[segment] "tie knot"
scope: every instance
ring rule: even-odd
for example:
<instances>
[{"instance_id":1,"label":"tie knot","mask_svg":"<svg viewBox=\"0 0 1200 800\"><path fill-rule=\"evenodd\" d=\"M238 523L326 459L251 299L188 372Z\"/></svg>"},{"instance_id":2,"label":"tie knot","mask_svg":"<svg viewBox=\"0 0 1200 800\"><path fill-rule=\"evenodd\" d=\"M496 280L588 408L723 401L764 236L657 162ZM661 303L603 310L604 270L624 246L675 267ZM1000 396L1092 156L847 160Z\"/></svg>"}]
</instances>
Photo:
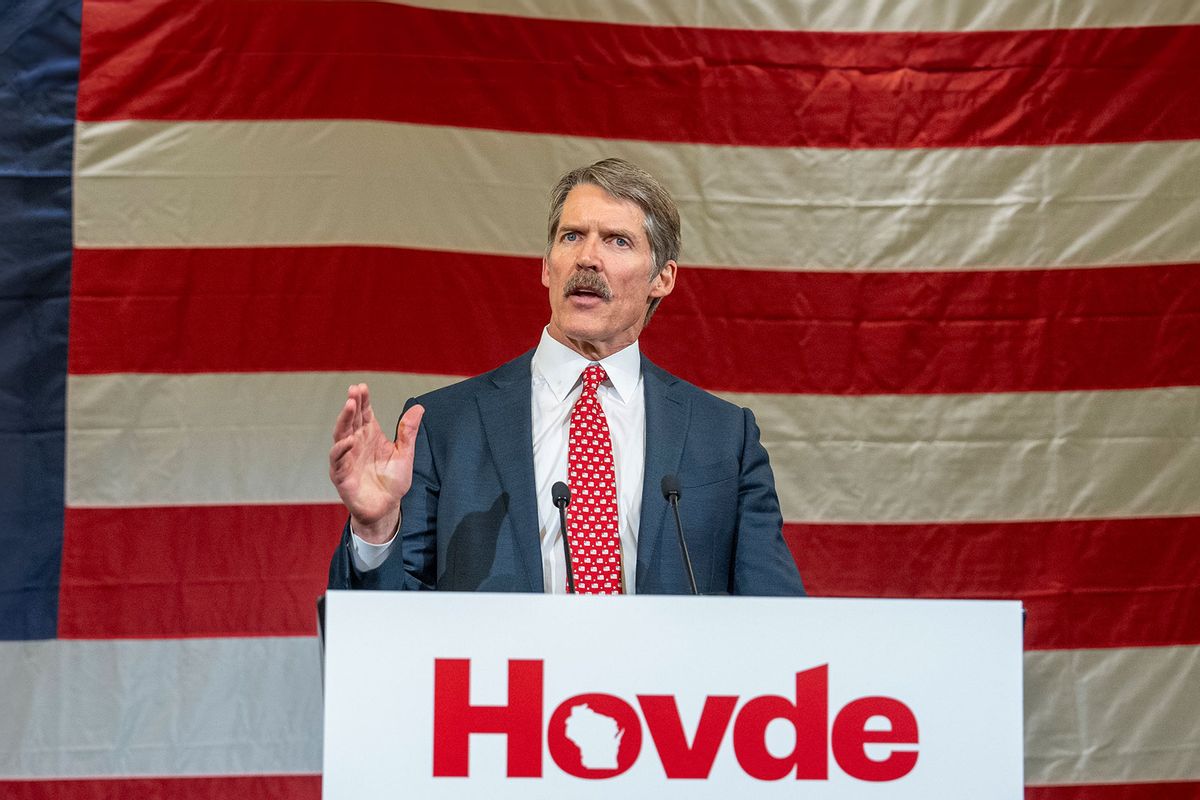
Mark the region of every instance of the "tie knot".
<instances>
[{"instance_id":1,"label":"tie knot","mask_svg":"<svg viewBox=\"0 0 1200 800\"><path fill-rule=\"evenodd\" d=\"M584 394L595 394L600 383L607 379L607 375L604 369L598 364L590 364L584 371L582 375L583 391Z\"/></svg>"}]
</instances>

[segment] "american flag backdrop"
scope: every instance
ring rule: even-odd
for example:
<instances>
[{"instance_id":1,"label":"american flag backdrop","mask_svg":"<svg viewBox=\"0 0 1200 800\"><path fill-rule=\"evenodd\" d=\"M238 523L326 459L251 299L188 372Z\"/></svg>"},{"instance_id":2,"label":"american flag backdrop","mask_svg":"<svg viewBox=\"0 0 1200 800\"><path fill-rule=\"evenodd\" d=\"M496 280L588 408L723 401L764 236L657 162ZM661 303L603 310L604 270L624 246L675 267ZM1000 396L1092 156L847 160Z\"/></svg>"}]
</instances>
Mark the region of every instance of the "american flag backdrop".
<instances>
[{"instance_id":1,"label":"american flag backdrop","mask_svg":"<svg viewBox=\"0 0 1200 800\"><path fill-rule=\"evenodd\" d=\"M381 418L396 418L406 398L496 365L534 346L548 311L538 274L550 184L565 170L609 155L625 156L660 176L679 199L686 229L680 281L641 340L662 367L756 411L776 473L788 541L812 595L1021 599L1026 604L1026 797L1038 800L1200 798L1200 5L1194 0L901 0L865 3L807 0L429 0L419 3L285 0L28 0L0 10L0 638L0 796L19 798L318 798L321 709L314 608L344 516L325 474L330 431L349 382L370 381Z\"/></svg>"}]
</instances>

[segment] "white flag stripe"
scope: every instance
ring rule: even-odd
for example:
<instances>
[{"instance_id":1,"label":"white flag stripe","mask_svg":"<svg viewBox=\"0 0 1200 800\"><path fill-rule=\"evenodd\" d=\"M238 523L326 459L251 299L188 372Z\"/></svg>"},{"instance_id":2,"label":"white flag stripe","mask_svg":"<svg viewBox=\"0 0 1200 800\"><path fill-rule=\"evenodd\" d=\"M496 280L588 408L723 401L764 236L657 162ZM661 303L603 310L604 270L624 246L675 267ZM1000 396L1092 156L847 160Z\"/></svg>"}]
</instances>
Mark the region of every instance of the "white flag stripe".
<instances>
[{"instance_id":1,"label":"white flag stripe","mask_svg":"<svg viewBox=\"0 0 1200 800\"><path fill-rule=\"evenodd\" d=\"M68 386L67 505L78 507L119 507L165 505L338 502L329 480L327 453L332 444L332 425L351 383L366 381L372 386L372 403L384 429L392 433L404 400L458 380L450 377L391 373L227 373L178 375L118 374L68 377Z\"/></svg>"},{"instance_id":2,"label":"white flag stripe","mask_svg":"<svg viewBox=\"0 0 1200 800\"><path fill-rule=\"evenodd\" d=\"M1025 722L1026 784L1115 783L1146 781L1190 781L1200 779L1200 646L1027 652L1025 656Z\"/></svg>"},{"instance_id":3,"label":"white flag stripe","mask_svg":"<svg viewBox=\"0 0 1200 800\"><path fill-rule=\"evenodd\" d=\"M1200 23L1200 6L1189 0L1161 0L1151 3L1091 2L1083 0L1032 3L1027 0L868 0L851 4L815 0L707 0L703 2L663 2L659 0L576 0L568 3L557 0L387 0L431 9L489 13L525 17L629 24L763 30L880 31L960 31L1118 27Z\"/></svg>"},{"instance_id":4,"label":"white flag stripe","mask_svg":"<svg viewBox=\"0 0 1200 800\"><path fill-rule=\"evenodd\" d=\"M0 695L0 717L17 723L0 727L0 778L109 777L180 775L316 774L321 768L321 696L317 645L313 638L233 638L0 643L0 674L6 686L23 688ZM1049 784L1200 779L1200 667L1200 646L1033 652L1025 653L1027 784Z\"/></svg>"},{"instance_id":5,"label":"white flag stripe","mask_svg":"<svg viewBox=\"0 0 1200 800\"><path fill-rule=\"evenodd\" d=\"M1200 387L1090 392L864 396L725 394L730 400L755 410L775 471L785 520L830 522L904 522L1162 516L1200 514L1196 477L1200 472ZM326 473L333 421L350 382L369 381L378 417L390 433L406 399L458 379L399 373L138 374L75 375L69 378L67 496L74 507L337 502Z\"/></svg>"},{"instance_id":6,"label":"white flag stripe","mask_svg":"<svg viewBox=\"0 0 1200 800\"><path fill-rule=\"evenodd\" d=\"M0 720L0 778L179 776L319 773L321 765L321 729L320 652L315 638L246 637L231 639L107 640L63 640L0 643Z\"/></svg>"},{"instance_id":7,"label":"white flag stripe","mask_svg":"<svg viewBox=\"0 0 1200 800\"><path fill-rule=\"evenodd\" d=\"M1200 261L1200 181L1200 141L1037 147L874 150L758 148L624 141L361 121L143 122L78 123L75 194L77 247L176 247L367 244L529 256L543 252L547 189L563 171L601 157L619 154L647 167L672 188L684 215L684 262L707 266L842 271L1082 267Z\"/></svg>"}]
</instances>

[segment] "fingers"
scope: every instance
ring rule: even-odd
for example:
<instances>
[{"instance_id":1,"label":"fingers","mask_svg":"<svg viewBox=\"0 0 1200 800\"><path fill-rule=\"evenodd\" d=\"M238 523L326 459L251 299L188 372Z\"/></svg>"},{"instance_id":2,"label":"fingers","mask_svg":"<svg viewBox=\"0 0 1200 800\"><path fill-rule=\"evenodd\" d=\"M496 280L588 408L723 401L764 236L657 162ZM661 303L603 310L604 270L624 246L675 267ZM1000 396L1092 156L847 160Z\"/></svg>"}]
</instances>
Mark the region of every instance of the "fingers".
<instances>
[{"instance_id":1,"label":"fingers","mask_svg":"<svg viewBox=\"0 0 1200 800\"><path fill-rule=\"evenodd\" d=\"M420 423L425 411L424 407L419 404L415 404L406 411L397 423L395 440L397 445L410 447L415 440Z\"/></svg>"},{"instance_id":2,"label":"fingers","mask_svg":"<svg viewBox=\"0 0 1200 800\"><path fill-rule=\"evenodd\" d=\"M365 383L359 383L358 387L360 391L360 404L362 408L362 417L364 424L371 424L375 419L372 407L370 401L368 385Z\"/></svg>"},{"instance_id":3,"label":"fingers","mask_svg":"<svg viewBox=\"0 0 1200 800\"><path fill-rule=\"evenodd\" d=\"M352 437L347 437L336 440L330 451L329 456L331 464L334 464L347 454L355 446L355 439Z\"/></svg>"},{"instance_id":4,"label":"fingers","mask_svg":"<svg viewBox=\"0 0 1200 800\"><path fill-rule=\"evenodd\" d=\"M353 422L353 431L361 430L363 423L363 390L366 384L354 384L349 387L349 397L353 399L355 403Z\"/></svg>"},{"instance_id":5,"label":"fingers","mask_svg":"<svg viewBox=\"0 0 1200 800\"><path fill-rule=\"evenodd\" d=\"M350 436L354 430L353 422L355 417L357 404L352 393L343 406L336 419L333 434L334 441L337 442Z\"/></svg>"},{"instance_id":6,"label":"fingers","mask_svg":"<svg viewBox=\"0 0 1200 800\"><path fill-rule=\"evenodd\" d=\"M351 384L348 388L348 398L335 423L334 434L335 441L362 429L363 425L371 423L374 419L374 415L371 409L367 383Z\"/></svg>"},{"instance_id":7,"label":"fingers","mask_svg":"<svg viewBox=\"0 0 1200 800\"><path fill-rule=\"evenodd\" d=\"M329 453L330 477L335 485L339 485L343 476L348 472L348 461L344 458L353 448L355 444L354 438L348 436L335 442Z\"/></svg>"}]
</instances>

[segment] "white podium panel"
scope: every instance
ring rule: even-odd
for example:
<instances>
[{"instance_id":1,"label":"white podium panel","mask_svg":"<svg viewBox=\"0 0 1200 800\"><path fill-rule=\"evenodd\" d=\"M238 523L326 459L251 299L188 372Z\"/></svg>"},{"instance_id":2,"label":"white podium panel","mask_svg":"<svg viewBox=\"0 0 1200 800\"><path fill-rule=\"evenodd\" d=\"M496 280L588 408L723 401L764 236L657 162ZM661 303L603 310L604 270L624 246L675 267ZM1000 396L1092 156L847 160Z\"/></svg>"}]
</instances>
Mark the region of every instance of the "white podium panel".
<instances>
[{"instance_id":1,"label":"white podium panel","mask_svg":"<svg viewBox=\"0 0 1200 800\"><path fill-rule=\"evenodd\" d=\"M378 798L763 798L1022 798L1022 620L1017 602L621 596L604 597L396 592L329 592L326 609L324 799L331 800Z\"/></svg>"}]
</instances>

